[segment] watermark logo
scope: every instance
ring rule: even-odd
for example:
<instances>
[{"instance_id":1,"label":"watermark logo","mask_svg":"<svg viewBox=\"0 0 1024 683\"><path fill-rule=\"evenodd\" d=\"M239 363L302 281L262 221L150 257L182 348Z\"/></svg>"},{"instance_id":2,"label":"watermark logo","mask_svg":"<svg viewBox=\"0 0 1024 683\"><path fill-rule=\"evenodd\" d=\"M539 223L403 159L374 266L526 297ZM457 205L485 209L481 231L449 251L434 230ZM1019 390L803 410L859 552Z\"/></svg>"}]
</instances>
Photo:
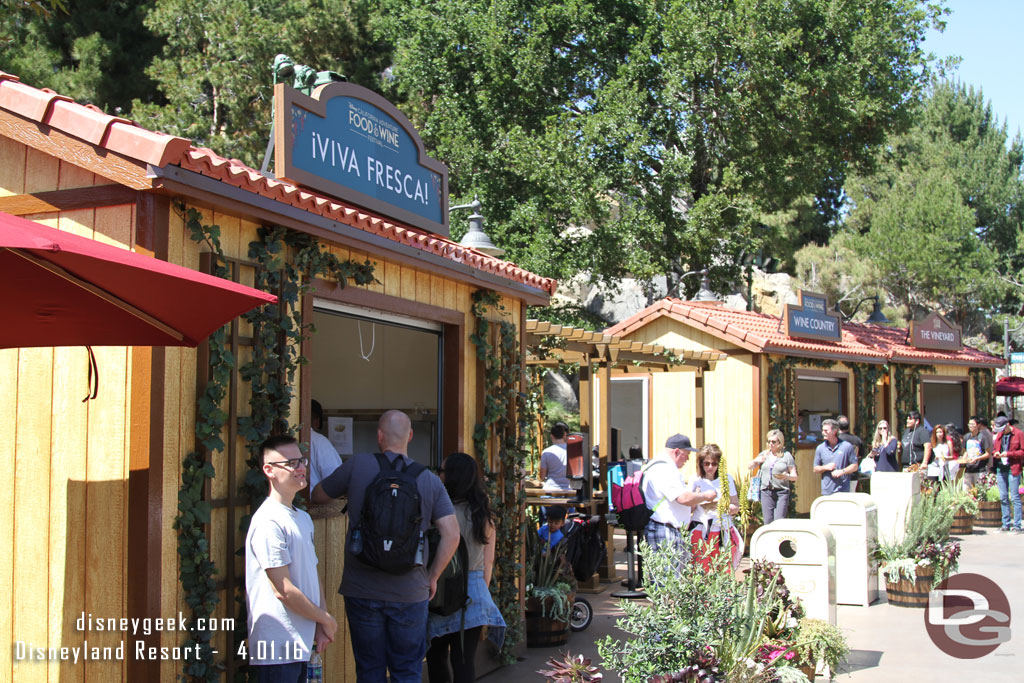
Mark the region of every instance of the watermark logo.
<instances>
[{"instance_id":1,"label":"watermark logo","mask_svg":"<svg viewBox=\"0 0 1024 683\"><path fill-rule=\"evenodd\" d=\"M990 654L1001 644L1010 640L1010 606L1007 596L995 582L981 575L969 573L951 575L929 593L929 599L925 611L925 624L929 637L938 648L950 656L963 659L975 659Z\"/></svg>"}]
</instances>

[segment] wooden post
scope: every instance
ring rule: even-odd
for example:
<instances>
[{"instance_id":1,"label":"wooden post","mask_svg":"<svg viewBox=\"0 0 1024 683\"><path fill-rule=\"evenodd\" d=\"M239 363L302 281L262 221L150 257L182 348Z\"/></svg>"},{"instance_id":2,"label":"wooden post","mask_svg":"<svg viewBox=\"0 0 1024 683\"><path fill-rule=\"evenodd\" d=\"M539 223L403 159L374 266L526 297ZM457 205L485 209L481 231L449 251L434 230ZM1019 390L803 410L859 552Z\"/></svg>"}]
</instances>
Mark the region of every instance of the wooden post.
<instances>
[{"instance_id":1,"label":"wooden post","mask_svg":"<svg viewBox=\"0 0 1024 683\"><path fill-rule=\"evenodd\" d=\"M600 412L601 416L601 432L599 444L599 482L606 482L608 461L611 453L612 416L611 409L611 366L618 358L618 350L600 344L597 349L601 355L601 372L602 384ZM605 553L597 572L603 582L619 581L614 560L614 536L613 529L607 522L606 517L609 511L607 496L604 501L594 506L601 518L599 524L599 532L606 542Z\"/></svg>"}]
</instances>

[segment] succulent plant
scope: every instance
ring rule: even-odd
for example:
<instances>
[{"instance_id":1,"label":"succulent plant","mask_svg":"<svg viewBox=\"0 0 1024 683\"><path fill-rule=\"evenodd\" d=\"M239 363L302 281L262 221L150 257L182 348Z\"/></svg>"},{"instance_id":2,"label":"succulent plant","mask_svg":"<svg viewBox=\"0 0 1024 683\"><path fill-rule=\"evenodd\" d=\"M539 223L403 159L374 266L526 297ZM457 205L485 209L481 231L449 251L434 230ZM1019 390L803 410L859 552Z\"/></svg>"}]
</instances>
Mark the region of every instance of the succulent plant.
<instances>
[{"instance_id":1,"label":"succulent plant","mask_svg":"<svg viewBox=\"0 0 1024 683\"><path fill-rule=\"evenodd\" d=\"M602 681L603 675L596 666L591 666L591 660L581 655L573 656L567 652L558 657L551 657L546 664L552 668L548 670L538 670L538 672L554 683L584 683Z\"/></svg>"},{"instance_id":2,"label":"succulent plant","mask_svg":"<svg viewBox=\"0 0 1024 683\"><path fill-rule=\"evenodd\" d=\"M689 665L677 672L669 674L652 676L648 679L648 683L719 683L725 680L725 676L720 672L718 659L710 649L706 649L703 653L699 653Z\"/></svg>"}]
</instances>

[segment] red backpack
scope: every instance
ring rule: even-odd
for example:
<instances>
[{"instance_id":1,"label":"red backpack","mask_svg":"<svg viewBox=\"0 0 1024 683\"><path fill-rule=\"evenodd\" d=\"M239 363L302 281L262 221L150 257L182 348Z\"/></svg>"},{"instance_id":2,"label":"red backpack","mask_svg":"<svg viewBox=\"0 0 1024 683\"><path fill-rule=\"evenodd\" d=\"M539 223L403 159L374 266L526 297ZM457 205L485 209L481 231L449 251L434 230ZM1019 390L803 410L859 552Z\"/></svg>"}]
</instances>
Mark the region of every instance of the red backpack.
<instances>
[{"instance_id":1,"label":"red backpack","mask_svg":"<svg viewBox=\"0 0 1024 683\"><path fill-rule=\"evenodd\" d=\"M628 531L638 532L644 530L654 511L648 507L643 491L645 473L648 468L659 461L652 461L619 483L612 483L610 488L612 509L618 514L619 525Z\"/></svg>"}]
</instances>

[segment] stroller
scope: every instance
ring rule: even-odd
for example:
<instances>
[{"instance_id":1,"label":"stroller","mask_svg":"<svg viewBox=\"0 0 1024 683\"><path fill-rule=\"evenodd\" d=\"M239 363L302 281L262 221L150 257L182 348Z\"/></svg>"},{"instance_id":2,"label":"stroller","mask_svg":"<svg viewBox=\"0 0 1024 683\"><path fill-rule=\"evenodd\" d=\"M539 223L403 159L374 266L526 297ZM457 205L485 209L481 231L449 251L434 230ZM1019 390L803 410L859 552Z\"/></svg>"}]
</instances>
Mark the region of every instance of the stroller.
<instances>
[{"instance_id":1,"label":"stroller","mask_svg":"<svg viewBox=\"0 0 1024 683\"><path fill-rule=\"evenodd\" d=\"M578 582L590 579L598 567L605 552L606 545L598 530L599 517L585 517L575 513L568 519L563 531L564 535L562 542L565 546L565 556ZM582 631L590 625L593 617L592 607L588 601L577 594L571 610L570 629L575 632Z\"/></svg>"}]
</instances>

